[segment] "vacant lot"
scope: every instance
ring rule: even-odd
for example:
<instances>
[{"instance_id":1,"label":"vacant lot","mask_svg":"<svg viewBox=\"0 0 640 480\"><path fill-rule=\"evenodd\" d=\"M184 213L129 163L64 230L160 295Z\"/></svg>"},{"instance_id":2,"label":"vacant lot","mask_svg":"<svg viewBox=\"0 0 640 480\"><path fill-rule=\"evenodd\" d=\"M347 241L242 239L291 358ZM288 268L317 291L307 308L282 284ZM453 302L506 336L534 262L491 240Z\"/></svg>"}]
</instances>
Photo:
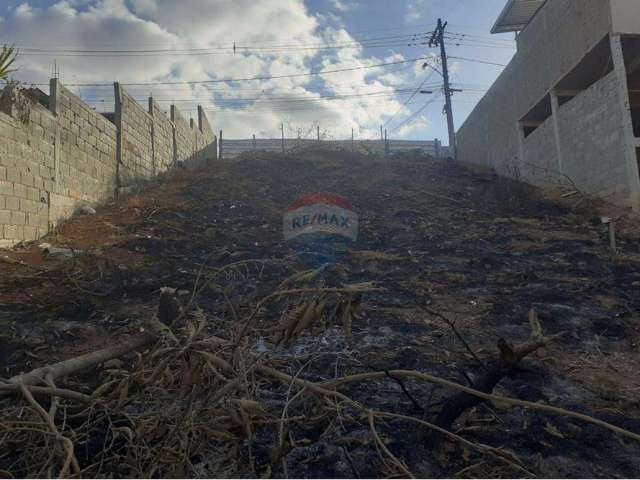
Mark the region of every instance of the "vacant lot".
<instances>
[{"instance_id":1,"label":"vacant lot","mask_svg":"<svg viewBox=\"0 0 640 480\"><path fill-rule=\"evenodd\" d=\"M78 215L47 238L49 253L32 244L0 255L0 375L4 378L153 333L142 348L45 385L94 396L90 398L54 397L44 391L31 402L19 388L0 385L0 413L0 472L20 476L226 476L323 477L444 476L478 477L513 476L609 477L636 476L640 473L640 442L628 432L640 433L640 234L632 219L618 222L617 255L612 255L606 227L584 201L580 211L542 199L530 188L429 158L379 158L326 150L287 157L256 153L193 172L179 172L90 215ZM360 238L342 263L309 272L282 240L282 215L300 194L327 191L350 198L360 218ZM491 399L479 404L473 392L461 395L460 385L533 404ZM570 415L573 411L607 422L604 426ZM163 286L169 304L183 313L172 314L160 300ZM554 412L534 405L563 408ZM609 423L627 431L614 432Z\"/></svg>"}]
</instances>

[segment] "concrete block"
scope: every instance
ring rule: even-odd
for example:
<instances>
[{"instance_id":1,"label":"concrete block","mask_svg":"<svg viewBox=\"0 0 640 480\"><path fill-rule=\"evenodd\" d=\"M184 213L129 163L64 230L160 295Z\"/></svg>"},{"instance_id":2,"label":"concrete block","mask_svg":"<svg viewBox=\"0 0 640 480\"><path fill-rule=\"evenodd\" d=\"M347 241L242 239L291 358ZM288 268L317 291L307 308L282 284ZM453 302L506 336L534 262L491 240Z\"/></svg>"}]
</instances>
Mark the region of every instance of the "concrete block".
<instances>
[{"instance_id":1,"label":"concrete block","mask_svg":"<svg viewBox=\"0 0 640 480\"><path fill-rule=\"evenodd\" d=\"M6 197L5 198L5 207L7 210L18 211L20 210L20 199L17 197L12 196L8 196Z\"/></svg>"},{"instance_id":2,"label":"concrete block","mask_svg":"<svg viewBox=\"0 0 640 480\"><path fill-rule=\"evenodd\" d=\"M31 187L27 187L27 198L34 201L38 202L41 200L40 196L40 192L38 189Z\"/></svg>"},{"instance_id":3,"label":"concrete block","mask_svg":"<svg viewBox=\"0 0 640 480\"><path fill-rule=\"evenodd\" d=\"M29 173L22 171L20 177L20 183L27 186L34 186L35 182L35 176L30 173Z\"/></svg>"},{"instance_id":4,"label":"concrete block","mask_svg":"<svg viewBox=\"0 0 640 480\"><path fill-rule=\"evenodd\" d=\"M36 213L39 211L40 203L31 200L25 199L20 199L19 203L20 207L20 211L24 212L25 213Z\"/></svg>"},{"instance_id":5,"label":"concrete block","mask_svg":"<svg viewBox=\"0 0 640 480\"><path fill-rule=\"evenodd\" d=\"M8 167L7 170L7 180L11 182L20 182L21 180L20 175L20 171L18 168L14 167Z\"/></svg>"},{"instance_id":6,"label":"concrete block","mask_svg":"<svg viewBox=\"0 0 640 480\"><path fill-rule=\"evenodd\" d=\"M14 194L16 197L27 198L27 187L24 185L20 183L15 183L13 184L14 190Z\"/></svg>"},{"instance_id":7,"label":"concrete block","mask_svg":"<svg viewBox=\"0 0 640 480\"><path fill-rule=\"evenodd\" d=\"M14 193L14 186L13 182L5 181L4 180L0 180L0 195L13 195Z\"/></svg>"},{"instance_id":8,"label":"concrete block","mask_svg":"<svg viewBox=\"0 0 640 480\"><path fill-rule=\"evenodd\" d=\"M23 229L23 239L26 241L31 241L36 240L40 237L39 236L38 228L34 226L24 226Z\"/></svg>"},{"instance_id":9,"label":"concrete block","mask_svg":"<svg viewBox=\"0 0 640 480\"><path fill-rule=\"evenodd\" d=\"M24 235L23 226L11 225L3 225L3 235L5 239L19 240L23 240Z\"/></svg>"},{"instance_id":10,"label":"concrete block","mask_svg":"<svg viewBox=\"0 0 640 480\"><path fill-rule=\"evenodd\" d=\"M11 219L10 223L14 225L25 225L26 221L26 215L24 212L18 211L12 211L11 214Z\"/></svg>"},{"instance_id":11,"label":"concrete block","mask_svg":"<svg viewBox=\"0 0 640 480\"><path fill-rule=\"evenodd\" d=\"M11 211L7 210L0 210L0 225L4 225L12 223L11 222Z\"/></svg>"}]
</instances>

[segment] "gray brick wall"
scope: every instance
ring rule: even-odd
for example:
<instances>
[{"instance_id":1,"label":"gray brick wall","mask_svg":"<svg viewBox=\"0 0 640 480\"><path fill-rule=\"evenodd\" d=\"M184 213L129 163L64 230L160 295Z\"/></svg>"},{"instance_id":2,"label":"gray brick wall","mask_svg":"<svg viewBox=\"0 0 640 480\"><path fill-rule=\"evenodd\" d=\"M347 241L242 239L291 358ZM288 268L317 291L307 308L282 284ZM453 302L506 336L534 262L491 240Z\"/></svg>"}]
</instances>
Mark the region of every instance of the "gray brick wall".
<instances>
[{"instance_id":1,"label":"gray brick wall","mask_svg":"<svg viewBox=\"0 0 640 480\"><path fill-rule=\"evenodd\" d=\"M154 124L153 144L156 169L157 173L166 172L175 165L173 132L174 128L170 119L157 103L151 97L149 100L149 112L153 118Z\"/></svg>"},{"instance_id":2,"label":"gray brick wall","mask_svg":"<svg viewBox=\"0 0 640 480\"><path fill-rule=\"evenodd\" d=\"M121 187L129 186L139 180L152 178L156 173L153 139L153 117L146 112L126 91L120 89L120 109L116 124L121 133L122 140L119 178ZM118 102L118 95L115 100Z\"/></svg>"},{"instance_id":3,"label":"gray brick wall","mask_svg":"<svg viewBox=\"0 0 640 480\"><path fill-rule=\"evenodd\" d=\"M51 227L70 217L79 206L99 203L113 196L119 186L129 185L139 179L146 178L171 169L177 158L189 165L200 165L213 157L210 144L215 142L215 136L203 111L197 126L192 127L176 112L177 122L172 122L154 101L150 100L150 114L120 87L115 88L121 99L113 116L115 124L95 111L56 80L52 80L49 110L36 102L28 106L25 117L17 107L23 95L16 90L4 90L0 96L0 247L7 247L22 241L36 240L46 234Z\"/></svg>"},{"instance_id":4,"label":"gray brick wall","mask_svg":"<svg viewBox=\"0 0 640 480\"><path fill-rule=\"evenodd\" d=\"M195 143L195 134L188 121L186 121L176 106L172 105L171 108L171 117L175 130L176 156L176 160L179 162L183 162L193 157L195 150L194 141Z\"/></svg>"},{"instance_id":5,"label":"gray brick wall","mask_svg":"<svg viewBox=\"0 0 640 480\"><path fill-rule=\"evenodd\" d=\"M570 183L569 179L583 192L598 196L621 205L640 208L640 203L634 201L631 184L638 188L638 176L629 174L629 166L638 161L627 151L632 135L625 135L624 118L630 119L628 112L621 108L625 101L621 94L625 89L614 73L609 74L557 109L557 132L552 115L527 138L522 138L520 122L546 95L553 94L555 88L562 90L562 80L579 65L585 68L584 61L594 48L610 41L612 33L611 0L555 0L546 3L518 37L518 51L457 132L458 158L462 162L479 164L493 168L501 175L514 176L515 172L523 180L540 186L554 186L559 182ZM593 67L598 74L603 67Z\"/></svg>"}]
</instances>

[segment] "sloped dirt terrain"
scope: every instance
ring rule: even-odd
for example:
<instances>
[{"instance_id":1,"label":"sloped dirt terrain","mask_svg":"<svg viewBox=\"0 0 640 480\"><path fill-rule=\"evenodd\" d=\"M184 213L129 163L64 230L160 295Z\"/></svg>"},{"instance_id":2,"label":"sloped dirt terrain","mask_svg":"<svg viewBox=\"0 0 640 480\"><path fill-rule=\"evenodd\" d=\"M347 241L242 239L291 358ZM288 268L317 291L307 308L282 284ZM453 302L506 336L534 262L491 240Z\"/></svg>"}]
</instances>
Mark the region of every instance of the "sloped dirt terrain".
<instances>
[{"instance_id":1,"label":"sloped dirt terrain","mask_svg":"<svg viewBox=\"0 0 640 480\"><path fill-rule=\"evenodd\" d=\"M640 475L640 441L579 418L495 400L468 405L444 428L457 436L444 436L428 425L444 426L442 412L451 409L458 391L405 372L427 374L477 389L490 372L497 372L494 394L584 414L640 434L640 232L634 219L618 221L618 255L610 252L606 226L592 219L598 215L542 199L536 190L447 162L426 158L379 158L329 150L288 157L256 153L193 172L179 172L148 186L144 191L72 219L47 238L48 253L34 243L0 254L0 376L5 378L154 332L156 339L139 350L58 381L54 386L94 396L82 405L70 398L37 397L56 425L56 434L20 389L0 399L0 472L15 476L191 476L356 477L419 476L426 477L634 477ZM343 195L353 203L360 220L360 238L339 264L310 271L283 242L282 214L300 195L318 191ZM502 369L505 353L541 337L550 338L510 369ZM182 313L162 325L165 286Z\"/></svg>"}]
</instances>

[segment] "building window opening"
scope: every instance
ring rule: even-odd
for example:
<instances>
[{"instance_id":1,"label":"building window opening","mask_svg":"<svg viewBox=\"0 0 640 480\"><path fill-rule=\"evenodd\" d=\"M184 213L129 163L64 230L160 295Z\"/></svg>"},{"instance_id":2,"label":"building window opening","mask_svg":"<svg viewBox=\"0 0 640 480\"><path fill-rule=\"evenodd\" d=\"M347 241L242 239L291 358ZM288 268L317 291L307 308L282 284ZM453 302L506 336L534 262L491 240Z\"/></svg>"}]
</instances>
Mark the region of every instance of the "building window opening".
<instances>
[{"instance_id":1,"label":"building window opening","mask_svg":"<svg viewBox=\"0 0 640 480\"><path fill-rule=\"evenodd\" d=\"M521 119L520 123L522 127L525 138L529 136L552 115L551 95L547 95L539 102Z\"/></svg>"},{"instance_id":2,"label":"building window opening","mask_svg":"<svg viewBox=\"0 0 640 480\"><path fill-rule=\"evenodd\" d=\"M622 46L625 63L629 93L630 107L634 133L635 137L640 138L640 35L622 36Z\"/></svg>"},{"instance_id":3,"label":"building window opening","mask_svg":"<svg viewBox=\"0 0 640 480\"><path fill-rule=\"evenodd\" d=\"M585 56L555 87L554 91L558 98L559 105L562 106L571 101L583 91L587 89L597 82L611 73L614 69L609 35L607 35L589 52Z\"/></svg>"}]
</instances>

